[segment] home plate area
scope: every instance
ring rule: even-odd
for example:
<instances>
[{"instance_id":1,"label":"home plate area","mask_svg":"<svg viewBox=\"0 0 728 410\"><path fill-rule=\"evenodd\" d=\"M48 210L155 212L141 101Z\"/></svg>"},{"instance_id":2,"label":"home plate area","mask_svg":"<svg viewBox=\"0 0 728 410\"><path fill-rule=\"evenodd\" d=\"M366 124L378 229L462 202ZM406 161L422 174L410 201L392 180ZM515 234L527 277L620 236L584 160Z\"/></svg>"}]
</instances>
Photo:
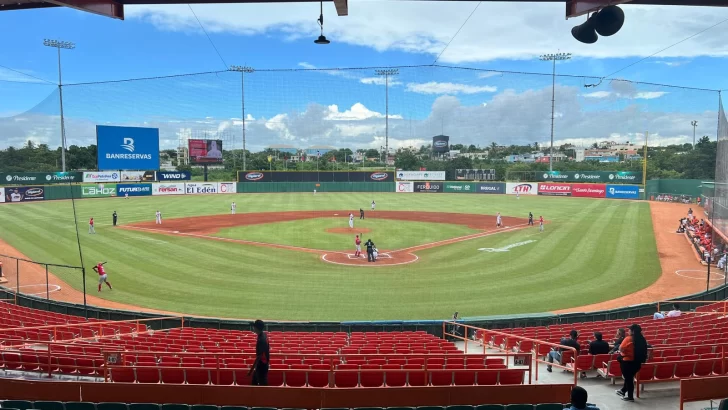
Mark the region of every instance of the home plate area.
<instances>
[{"instance_id":1,"label":"home plate area","mask_svg":"<svg viewBox=\"0 0 728 410\"><path fill-rule=\"evenodd\" d=\"M355 254L347 254L348 259L354 259L367 258L366 253L363 253L362 256L357 257ZM378 255L378 259L392 259L391 255L388 253L379 253Z\"/></svg>"}]
</instances>

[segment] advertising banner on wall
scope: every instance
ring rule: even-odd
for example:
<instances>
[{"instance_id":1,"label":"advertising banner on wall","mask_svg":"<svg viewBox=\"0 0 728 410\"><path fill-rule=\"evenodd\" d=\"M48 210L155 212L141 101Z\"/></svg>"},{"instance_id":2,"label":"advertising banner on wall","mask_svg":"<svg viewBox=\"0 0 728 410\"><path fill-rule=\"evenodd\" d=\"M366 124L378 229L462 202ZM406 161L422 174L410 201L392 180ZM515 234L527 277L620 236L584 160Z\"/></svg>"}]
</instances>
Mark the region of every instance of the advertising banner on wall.
<instances>
[{"instance_id":1,"label":"advertising banner on wall","mask_svg":"<svg viewBox=\"0 0 728 410\"><path fill-rule=\"evenodd\" d=\"M606 198L621 199L639 199L639 186L627 185L606 185Z\"/></svg>"},{"instance_id":2,"label":"advertising banner on wall","mask_svg":"<svg viewBox=\"0 0 728 410\"><path fill-rule=\"evenodd\" d=\"M444 186L444 192L470 193L475 192L475 188L476 184L472 183L451 182L447 182L443 184Z\"/></svg>"},{"instance_id":3,"label":"advertising banner on wall","mask_svg":"<svg viewBox=\"0 0 728 410\"><path fill-rule=\"evenodd\" d=\"M516 195L514 194L525 195L538 195L538 183L506 183L506 194L511 194Z\"/></svg>"},{"instance_id":4,"label":"advertising banner on wall","mask_svg":"<svg viewBox=\"0 0 728 410\"><path fill-rule=\"evenodd\" d=\"M4 188L0 187L0 203L6 202L5 201L5 192Z\"/></svg>"},{"instance_id":5,"label":"advertising banner on wall","mask_svg":"<svg viewBox=\"0 0 728 410\"><path fill-rule=\"evenodd\" d=\"M477 183L476 186L476 193L495 194L505 194L506 183Z\"/></svg>"},{"instance_id":6,"label":"advertising banner on wall","mask_svg":"<svg viewBox=\"0 0 728 410\"><path fill-rule=\"evenodd\" d=\"M181 195L185 194L185 183L153 183L152 186L152 195Z\"/></svg>"},{"instance_id":7,"label":"advertising banner on wall","mask_svg":"<svg viewBox=\"0 0 728 410\"><path fill-rule=\"evenodd\" d=\"M121 171L120 176L122 182L151 182L155 181L155 171Z\"/></svg>"},{"instance_id":8,"label":"advertising banner on wall","mask_svg":"<svg viewBox=\"0 0 728 410\"><path fill-rule=\"evenodd\" d=\"M413 183L414 182L397 182L395 186L395 191L399 193L410 193L414 192Z\"/></svg>"},{"instance_id":9,"label":"advertising banner on wall","mask_svg":"<svg viewBox=\"0 0 728 410\"><path fill-rule=\"evenodd\" d=\"M573 184L572 187L571 193L573 197L606 198L606 184Z\"/></svg>"},{"instance_id":10,"label":"advertising banner on wall","mask_svg":"<svg viewBox=\"0 0 728 410\"><path fill-rule=\"evenodd\" d=\"M191 180L191 173L188 171L179 171L173 172L157 171L156 176L158 181L174 181L187 180Z\"/></svg>"},{"instance_id":11,"label":"advertising banner on wall","mask_svg":"<svg viewBox=\"0 0 728 410\"><path fill-rule=\"evenodd\" d=\"M225 194L232 193L236 193L236 183L232 182L222 182L218 183L218 193Z\"/></svg>"},{"instance_id":12,"label":"advertising banner on wall","mask_svg":"<svg viewBox=\"0 0 728 410\"><path fill-rule=\"evenodd\" d=\"M154 128L122 127L114 126L97 126L97 153L98 170L159 170L159 130Z\"/></svg>"},{"instance_id":13,"label":"advertising banner on wall","mask_svg":"<svg viewBox=\"0 0 728 410\"><path fill-rule=\"evenodd\" d=\"M187 194L211 194L218 193L218 183L185 183L185 190Z\"/></svg>"},{"instance_id":14,"label":"advertising banner on wall","mask_svg":"<svg viewBox=\"0 0 728 410\"><path fill-rule=\"evenodd\" d=\"M541 173L536 173L537 178L541 181L568 182L591 182L614 183L636 183L642 181L642 172L608 171L548 171Z\"/></svg>"},{"instance_id":15,"label":"advertising banner on wall","mask_svg":"<svg viewBox=\"0 0 728 410\"><path fill-rule=\"evenodd\" d=\"M117 196L126 196L128 193L128 196L147 196L152 195L152 184L146 183L140 184L121 184L117 185Z\"/></svg>"},{"instance_id":16,"label":"advertising banner on wall","mask_svg":"<svg viewBox=\"0 0 728 410\"><path fill-rule=\"evenodd\" d=\"M396 171L396 180L408 180L412 181L419 180L425 180L444 181L446 178L446 171Z\"/></svg>"},{"instance_id":17,"label":"advertising banner on wall","mask_svg":"<svg viewBox=\"0 0 728 410\"><path fill-rule=\"evenodd\" d=\"M31 187L9 187L5 188L5 202L30 202L44 200L45 198L45 192L43 186L33 186Z\"/></svg>"},{"instance_id":18,"label":"advertising banner on wall","mask_svg":"<svg viewBox=\"0 0 728 410\"><path fill-rule=\"evenodd\" d=\"M413 187L414 192L433 193L443 192L444 183L440 182L415 182Z\"/></svg>"},{"instance_id":19,"label":"advertising banner on wall","mask_svg":"<svg viewBox=\"0 0 728 410\"><path fill-rule=\"evenodd\" d=\"M555 196L571 196L571 184L555 183L540 183L538 186L538 195Z\"/></svg>"},{"instance_id":20,"label":"advertising banner on wall","mask_svg":"<svg viewBox=\"0 0 728 410\"><path fill-rule=\"evenodd\" d=\"M79 172L13 172L11 173L0 173L0 184L54 184L76 182L82 182L82 174Z\"/></svg>"},{"instance_id":21,"label":"advertising banner on wall","mask_svg":"<svg viewBox=\"0 0 728 410\"><path fill-rule=\"evenodd\" d=\"M107 197L116 196L116 184L98 184L96 185L82 185L81 189L83 198L88 198Z\"/></svg>"},{"instance_id":22,"label":"advertising banner on wall","mask_svg":"<svg viewBox=\"0 0 728 410\"><path fill-rule=\"evenodd\" d=\"M85 182L97 183L114 182L120 182L120 172L117 171L113 172L83 172L82 181Z\"/></svg>"}]
</instances>

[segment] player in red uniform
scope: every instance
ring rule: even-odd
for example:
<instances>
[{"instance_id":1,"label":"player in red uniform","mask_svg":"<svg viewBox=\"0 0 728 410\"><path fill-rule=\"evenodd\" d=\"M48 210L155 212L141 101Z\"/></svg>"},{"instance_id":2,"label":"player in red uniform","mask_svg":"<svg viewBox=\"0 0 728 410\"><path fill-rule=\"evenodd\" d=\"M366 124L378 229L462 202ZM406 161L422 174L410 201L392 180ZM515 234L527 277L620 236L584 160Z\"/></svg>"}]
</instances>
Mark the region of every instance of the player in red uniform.
<instances>
[{"instance_id":1,"label":"player in red uniform","mask_svg":"<svg viewBox=\"0 0 728 410\"><path fill-rule=\"evenodd\" d=\"M103 282L104 283L108 286L110 290L112 289L112 285L107 280L107 275L103 266L103 265L108 262L99 262L95 267L94 265L93 270L97 272L99 276L98 292L100 292L102 287Z\"/></svg>"},{"instance_id":2,"label":"player in red uniform","mask_svg":"<svg viewBox=\"0 0 728 410\"><path fill-rule=\"evenodd\" d=\"M356 257L360 257L361 255L361 240L359 235L356 235L355 242L355 250L356 248L355 255Z\"/></svg>"},{"instance_id":3,"label":"player in red uniform","mask_svg":"<svg viewBox=\"0 0 728 410\"><path fill-rule=\"evenodd\" d=\"M92 216L89 221L89 234L95 234L94 223L94 219Z\"/></svg>"},{"instance_id":4,"label":"player in red uniform","mask_svg":"<svg viewBox=\"0 0 728 410\"><path fill-rule=\"evenodd\" d=\"M540 223L539 227L539 231L542 232L544 231L544 221L543 216L540 216L539 219L539 223Z\"/></svg>"}]
</instances>

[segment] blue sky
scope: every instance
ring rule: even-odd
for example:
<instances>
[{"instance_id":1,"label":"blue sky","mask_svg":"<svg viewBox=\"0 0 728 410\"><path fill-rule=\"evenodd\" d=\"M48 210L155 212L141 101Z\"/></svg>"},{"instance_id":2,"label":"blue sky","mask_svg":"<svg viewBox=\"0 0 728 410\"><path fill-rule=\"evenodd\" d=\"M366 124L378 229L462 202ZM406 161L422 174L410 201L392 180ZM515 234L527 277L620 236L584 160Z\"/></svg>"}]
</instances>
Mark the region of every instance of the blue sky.
<instances>
[{"instance_id":1,"label":"blue sky","mask_svg":"<svg viewBox=\"0 0 728 410\"><path fill-rule=\"evenodd\" d=\"M318 4L196 5L192 6L227 64L252 66L257 72L246 76L246 109L249 144L261 148L269 144L379 147L384 134L384 87L371 70L336 72L265 72L274 69L431 65L476 4L351 1L348 17L336 17L333 4L325 4L325 33L333 42L327 46L316 45ZM57 79L56 51L42 45L44 37L76 42L76 50L62 50L64 84L226 70L187 6L126 6L127 20L120 21L63 8L0 12L0 24L14 39L4 44L0 64L55 83ZM483 3L442 55L438 64L491 70L550 73L551 65L538 60L539 53L572 52L575 59L558 65L559 74L599 77L610 74L727 18L728 9L625 6L626 22L620 33L587 46L574 41L568 30L580 20L563 21L563 4L523 4ZM699 120L700 134L715 135L717 94L633 83L638 81L712 89L728 88L725 72L728 46L719 38L726 28L719 26L625 70L614 76L632 81L604 81L599 87L583 88L598 80L559 77L556 92L556 140L590 144L594 139L637 140L644 129L656 134L661 144L692 139L691 119ZM420 144L443 131L457 142L481 144L545 141L550 133L551 76L504 74L439 68L403 69L390 85L390 142L394 147ZM69 141L80 144L92 142L94 124L159 126L165 147L202 131L224 132L231 145L240 144L240 74L223 73L162 80L65 87L64 103ZM58 95L55 86L0 68L0 148L30 139L56 145L60 135L57 118Z\"/></svg>"}]
</instances>

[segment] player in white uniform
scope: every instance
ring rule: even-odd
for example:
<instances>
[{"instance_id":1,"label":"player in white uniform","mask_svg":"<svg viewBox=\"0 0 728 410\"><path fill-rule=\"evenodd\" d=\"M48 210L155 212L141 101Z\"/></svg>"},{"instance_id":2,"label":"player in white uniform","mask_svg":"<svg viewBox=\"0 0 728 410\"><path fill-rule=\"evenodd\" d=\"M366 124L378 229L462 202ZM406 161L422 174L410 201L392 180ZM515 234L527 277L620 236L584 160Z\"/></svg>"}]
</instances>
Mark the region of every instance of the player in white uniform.
<instances>
[{"instance_id":1,"label":"player in white uniform","mask_svg":"<svg viewBox=\"0 0 728 410\"><path fill-rule=\"evenodd\" d=\"M156 211L155 218L156 216L156 224L162 224L162 215L160 211Z\"/></svg>"},{"instance_id":2,"label":"player in white uniform","mask_svg":"<svg viewBox=\"0 0 728 410\"><path fill-rule=\"evenodd\" d=\"M349 226L352 230L354 226L354 217L352 213L350 213L349 218Z\"/></svg>"},{"instance_id":3,"label":"player in white uniform","mask_svg":"<svg viewBox=\"0 0 728 410\"><path fill-rule=\"evenodd\" d=\"M516 192L516 198L519 199L520 197L520 193L518 192Z\"/></svg>"},{"instance_id":4,"label":"player in white uniform","mask_svg":"<svg viewBox=\"0 0 728 410\"><path fill-rule=\"evenodd\" d=\"M498 228L502 227L502 221L500 213L497 213L496 222L496 224Z\"/></svg>"},{"instance_id":5,"label":"player in white uniform","mask_svg":"<svg viewBox=\"0 0 728 410\"><path fill-rule=\"evenodd\" d=\"M376 206L374 199L371 204L371 210L375 210L375 206Z\"/></svg>"},{"instance_id":6,"label":"player in white uniform","mask_svg":"<svg viewBox=\"0 0 728 410\"><path fill-rule=\"evenodd\" d=\"M231 214L235 215L236 213L236 203L234 202L232 202L231 209Z\"/></svg>"},{"instance_id":7,"label":"player in white uniform","mask_svg":"<svg viewBox=\"0 0 728 410\"><path fill-rule=\"evenodd\" d=\"M313 192L314 195L316 195L316 189L314 189Z\"/></svg>"}]
</instances>

